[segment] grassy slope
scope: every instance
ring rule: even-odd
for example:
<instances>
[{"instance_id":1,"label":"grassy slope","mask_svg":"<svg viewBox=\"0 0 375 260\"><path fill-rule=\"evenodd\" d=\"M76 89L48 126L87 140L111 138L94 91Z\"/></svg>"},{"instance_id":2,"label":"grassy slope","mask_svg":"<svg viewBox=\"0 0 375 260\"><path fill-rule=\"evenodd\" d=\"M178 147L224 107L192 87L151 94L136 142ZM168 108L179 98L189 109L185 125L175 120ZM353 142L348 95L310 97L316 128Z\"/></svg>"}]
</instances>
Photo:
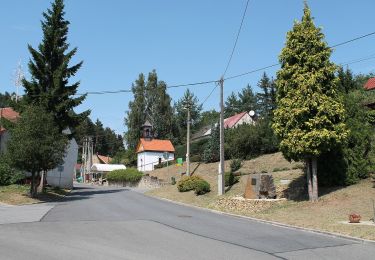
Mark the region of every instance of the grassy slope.
<instances>
[{"instance_id":1,"label":"grassy slope","mask_svg":"<svg viewBox=\"0 0 375 260\"><path fill-rule=\"evenodd\" d=\"M38 198L30 198L28 194L31 186L25 185L10 185L8 186L0 186L0 203L3 203L13 205L29 204L43 202L50 202L55 201L60 199L68 193L69 193L69 190L65 190L57 189L47 188L46 193L38 194Z\"/></svg>"},{"instance_id":2,"label":"grassy slope","mask_svg":"<svg viewBox=\"0 0 375 260\"><path fill-rule=\"evenodd\" d=\"M305 227L340 233L375 240L375 226L347 225L338 222L348 220L348 214L355 212L361 214L363 220L370 220L373 216L372 202L371 198L375 199L375 191L370 180L365 180L356 185L344 188L327 190L321 189L319 194L323 194L318 203L311 203L307 201L288 201L275 203L247 201L243 202L231 199L235 196L240 196L244 193L247 176L242 176L239 183L235 185L223 196L217 196L217 163L211 164L203 164L199 165L194 174L201 176L211 184L211 192L205 195L197 196L192 192L188 192L182 193L178 192L176 186L168 185L148 192L149 195L165 198L198 206L211 208L223 211ZM303 186L304 180L301 169L296 169L300 164L287 162L279 152L275 154L265 155L249 161L246 161L240 170L243 173L258 173L266 171L273 173L279 196L288 185L280 185L280 179L284 179L295 180ZM149 174L169 182L173 175L177 181L180 177L180 173L184 171L185 167L170 166L172 167L155 170ZM276 168L289 168L290 170L271 172ZM191 169L197 168L197 163L193 163ZM226 162L226 166L229 167L229 162Z\"/></svg>"}]
</instances>

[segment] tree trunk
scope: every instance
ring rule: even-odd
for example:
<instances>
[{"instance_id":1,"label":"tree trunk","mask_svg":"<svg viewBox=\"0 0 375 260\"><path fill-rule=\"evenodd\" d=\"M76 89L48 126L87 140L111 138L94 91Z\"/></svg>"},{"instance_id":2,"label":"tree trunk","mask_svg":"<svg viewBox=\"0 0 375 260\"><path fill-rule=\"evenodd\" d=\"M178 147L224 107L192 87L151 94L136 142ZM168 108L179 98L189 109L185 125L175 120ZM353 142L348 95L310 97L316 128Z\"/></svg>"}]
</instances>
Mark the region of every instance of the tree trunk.
<instances>
[{"instance_id":1,"label":"tree trunk","mask_svg":"<svg viewBox=\"0 0 375 260\"><path fill-rule=\"evenodd\" d=\"M306 163L306 167L307 183L309 199L311 201L313 201L313 191L312 182L311 173L312 169L311 158L307 158L305 162Z\"/></svg>"},{"instance_id":2,"label":"tree trunk","mask_svg":"<svg viewBox=\"0 0 375 260\"><path fill-rule=\"evenodd\" d=\"M317 171L317 158L315 157L313 158L312 159L312 177L313 197L313 201L317 201L318 199L318 188Z\"/></svg>"},{"instance_id":3,"label":"tree trunk","mask_svg":"<svg viewBox=\"0 0 375 260\"><path fill-rule=\"evenodd\" d=\"M37 191L41 193L44 192L45 192L45 181L47 172L46 171L42 171L42 173L40 183L37 189Z\"/></svg>"},{"instance_id":4,"label":"tree trunk","mask_svg":"<svg viewBox=\"0 0 375 260\"><path fill-rule=\"evenodd\" d=\"M37 194L36 176L35 172L30 173L32 174L31 183L30 192L30 196L31 198L35 198Z\"/></svg>"}]
</instances>

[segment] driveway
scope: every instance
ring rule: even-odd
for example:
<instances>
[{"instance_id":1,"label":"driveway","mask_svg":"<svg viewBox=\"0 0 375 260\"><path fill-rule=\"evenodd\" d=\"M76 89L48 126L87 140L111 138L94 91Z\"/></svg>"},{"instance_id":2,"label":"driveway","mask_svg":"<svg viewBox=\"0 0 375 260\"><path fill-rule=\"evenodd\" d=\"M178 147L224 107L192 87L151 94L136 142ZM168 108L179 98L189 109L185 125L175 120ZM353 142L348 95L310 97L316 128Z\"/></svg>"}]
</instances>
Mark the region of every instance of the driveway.
<instances>
[{"instance_id":1,"label":"driveway","mask_svg":"<svg viewBox=\"0 0 375 260\"><path fill-rule=\"evenodd\" d=\"M58 203L39 221L28 223L4 224L0 225L0 259L144 259L307 259L373 259L375 252L375 244L361 242L271 225L183 206L148 197L141 193L126 189L112 188L98 188L80 185L63 201Z\"/></svg>"}]
</instances>

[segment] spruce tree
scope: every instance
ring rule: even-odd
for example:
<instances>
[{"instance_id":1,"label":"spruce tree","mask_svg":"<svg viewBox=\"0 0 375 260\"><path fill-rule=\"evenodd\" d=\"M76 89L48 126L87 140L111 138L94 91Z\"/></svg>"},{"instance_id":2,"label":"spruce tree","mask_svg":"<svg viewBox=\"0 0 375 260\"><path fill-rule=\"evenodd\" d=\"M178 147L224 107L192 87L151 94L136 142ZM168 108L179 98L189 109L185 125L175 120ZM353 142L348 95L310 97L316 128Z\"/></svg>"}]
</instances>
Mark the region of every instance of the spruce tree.
<instances>
[{"instance_id":1,"label":"spruce tree","mask_svg":"<svg viewBox=\"0 0 375 260\"><path fill-rule=\"evenodd\" d=\"M309 7L305 4L302 20L295 22L292 30L287 35L286 44L281 53L280 58L281 68L277 73L277 108L274 112L274 121L273 128L280 139L280 148L286 158L296 160L305 160L306 164L309 196L310 200L318 200L317 173L317 157L322 153L329 150L337 144L344 141L348 135L344 122L345 109L336 90L336 67L330 60L331 50L324 40L324 34L314 24Z\"/></svg>"},{"instance_id":2,"label":"spruce tree","mask_svg":"<svg viewBox=\"0 0 375 260\"><path fill-rule=\"evenodd\" d=\"M272 116L272 112L276 107L276 94L275 85L274 81L269 78L265 72L262 77L258 83L258 87L260 88L262 92L256 94L258 107L258 112L263 118Z\"/></svg>"},{"instance_id":3,"label":"spruce tree","mask_svg":"<svg viewBox=\"0 0 375 260\"><path fill-rule=\"evenodd\" d=\"M198 98L188 89L185 92L183 97L176 102L175 106L175 121L178 128L179 141L186 140L187 124L187 107L190 106L190 115L191 121L190 119L192 129L195 129L200 120L202 108L202 106L199 102Z\"/></svg>"},{"instance_id":4,"label":"spruce tree","mask_svg":"<svg viewBox=\"0 0 375 260\"><path fill-rule=\"evenodd\" d=\"M240 106L238 110L239 114L241 112L248 112L252 110L254 110L254 112L257 108L257 103L256 96L253 91L252 87L248 84L246 87L241 90L238 95L239 99Z\"/></svg>"},{"instance_id":5,"label":"spruce tree","mask_svg":"<svg viewBox=\"0 0 375 260\"><path fill-rule=\"evenodd\" d=\"M352 71L348 68L347 67L345 71L342 66L340 66L337 73L338 83L337 82L338 90L338 91L344 93L342 94L347 94L352 91L356 89L357 87L356 83L354 79Z\"/></svg>"},{"instance_id":6,"label":"spruce tree","mask_svg":"<svg viewBox=\"0 0 375 260\"><path fill-rule=\"evenodd\" d=\"M74 130L81 120L88 116L89 110L77 115L73 109L82 103L86 96L73 97L77 92L80 82L76 82L72 84L69 83L69 79L76 74L82 65L82 62L71 66L69 64L72 58L77 53L77 48L68 51L69 46L67 40L69 21L64 19L64 4L63 0L55 0L50 9L43 13L44 21L41 22L43 34L43 39L36 50L31 45L27 45L32 57L28 65L31 76L31 81L23 79L23 85L25 89L26 95L24 99L26 105L36 105L41 106L47 111L53 114L55 122L61 131L67 128Z\"/></svg>"},{"instance_id":7,"label":"spruce tree","mask_svg":"<svg viewBox=\"0 0 375 260\"><path fill-rule=\"evenodd\" d=\"M238 111L240 110L240 102L238 99L237 95L233 92L228 96L226 101L225 102L224 113L224 117L227 118L239 113Z\"/></svg>"}]
</instances>

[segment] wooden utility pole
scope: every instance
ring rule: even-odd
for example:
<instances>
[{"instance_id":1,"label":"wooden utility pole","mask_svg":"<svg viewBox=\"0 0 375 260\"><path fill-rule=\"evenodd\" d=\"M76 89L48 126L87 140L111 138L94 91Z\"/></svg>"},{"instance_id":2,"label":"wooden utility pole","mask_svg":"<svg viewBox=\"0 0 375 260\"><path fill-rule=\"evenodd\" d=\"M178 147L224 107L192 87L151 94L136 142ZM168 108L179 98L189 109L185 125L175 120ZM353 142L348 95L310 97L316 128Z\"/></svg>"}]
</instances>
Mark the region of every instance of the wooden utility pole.
<instances>
[{"instance_id":1,"label":"wooden utility pole","mask_svg":"<svg viewBox=\"0 0 375 260\"><path fill-rule=\"evenodd\" d=\"M186 162L187 166L186 167L186 175L189 176L190 176L190 123L191 119L190 110L190 104L187 104L187 145Z\"/></svg>"},{"instance_id":2,"label":"wooden utility pole","mask_svg":"<svg viewBox=\"0 0 375 260\"><path fill-rule=\"evenodd\" d=\"M82 170L81 172L82 182L85 182L85 178L87 174L90 174L91 170L92 163L93 149L93 142L92 137L86 136L83 140L82 162L82 167L81 165Z\"/></svg>"},{"instance_id":3,"label":"wooden utility pole","mask_svg":"<svg viewBox=\"0 0 375 260\"><path fill-rule=\"evenodd\" d=\"M86 166L87 150L87 137L85 137L83 138L82 151L82 157L81 174L81 178L83 184L85 176L86 170Z\"/></svg>"},{"instance_id":4,"label":"wooden utility pole","mask_svg":"<svg viewBox=\"0 0 375 260\"><path fill-rule=\"evenodd\" d=\"M220 88L220 161L218 173L218 195L223 195L225 192L225 180L224 175L225 170L224 153L224 100L223 95L224 81L223 77L219 80Z\"/></svg>"}]
</instances>

